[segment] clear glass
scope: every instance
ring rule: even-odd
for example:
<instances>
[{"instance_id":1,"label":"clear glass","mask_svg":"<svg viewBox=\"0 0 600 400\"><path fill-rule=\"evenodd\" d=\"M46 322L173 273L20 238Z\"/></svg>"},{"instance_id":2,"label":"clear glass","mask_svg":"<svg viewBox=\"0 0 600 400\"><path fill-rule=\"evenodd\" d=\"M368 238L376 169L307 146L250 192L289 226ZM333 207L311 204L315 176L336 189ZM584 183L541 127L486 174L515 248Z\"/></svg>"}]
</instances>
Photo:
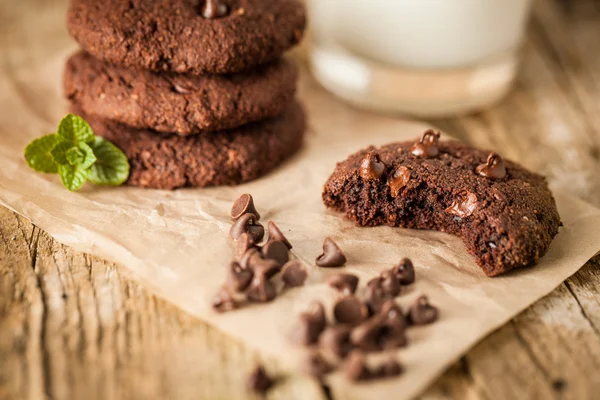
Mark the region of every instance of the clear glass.
<instances>
[{"instance_id":1,"label":"clear glass","mask_svg":"<svg viewBox=\"0 0 600 400\"><path fill-rule=\"evenodd\" d=\"M483 108L497 101L508 92L517 70L519 51L532 0L309 0L312 31L311 54L311 67L315 76L325 88L352 103L375 110L404 113L426 117L451 115Z\"/></svg>"}]
</instances>

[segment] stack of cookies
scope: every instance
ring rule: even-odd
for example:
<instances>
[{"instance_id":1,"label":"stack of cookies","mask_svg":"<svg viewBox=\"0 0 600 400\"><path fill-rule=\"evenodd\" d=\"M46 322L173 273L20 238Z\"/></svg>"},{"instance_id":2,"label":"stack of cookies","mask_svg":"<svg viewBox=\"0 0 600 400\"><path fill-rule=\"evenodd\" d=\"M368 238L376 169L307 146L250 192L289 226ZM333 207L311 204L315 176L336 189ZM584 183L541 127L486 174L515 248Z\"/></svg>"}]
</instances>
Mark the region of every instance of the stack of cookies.
<instances>
[{"instance_id":1,"label":"stack of cookies","mask_svg":"<svg viewBox=\"0 0 600 400\"><path fill-rule=\"evenodd\" d=\"M105 137L124 151L129 159L132 170L127 184L143 187L169 189L186 186L234 185L263 176L301 148L305 127L305 118L301 106L294 100L298 69L281 55L300 41L305 27L305 10L300 0L105 0L72 0L67 17L68 30L83 48L68 60L64 78L65 91L74 112L87 120L97 135Z\"/></svg>"}]
</instances>

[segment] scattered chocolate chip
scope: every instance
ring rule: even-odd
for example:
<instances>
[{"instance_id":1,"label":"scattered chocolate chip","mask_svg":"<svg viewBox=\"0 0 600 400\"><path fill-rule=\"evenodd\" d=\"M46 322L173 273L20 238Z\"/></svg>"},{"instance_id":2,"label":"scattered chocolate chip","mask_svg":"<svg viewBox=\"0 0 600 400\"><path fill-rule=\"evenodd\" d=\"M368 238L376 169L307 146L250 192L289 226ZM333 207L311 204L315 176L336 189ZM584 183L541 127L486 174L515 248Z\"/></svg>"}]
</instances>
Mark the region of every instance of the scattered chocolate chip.
<instances>
[{"instance_id":1,"label":"scattered chocolate chip","mask_svg":"<svg viewBox=\"0 0 600 400\"><path fill-rule=\"evenodd\" d=\"M243 254L239 261L240 266L245 269L250 268L251 260L253 260L256 258L261 258L260 252L259 252L258 248L254 247L251 247Z\"/></svg>"},{"instance_id":2,"label":"scattered chocolate chip","mask_svg":"<svg viewBox=\"0 0 600 400\"><path fill-rule=\"evenodd\" d=\"M230 293L225 289L221 289L212 300L212 306L215 311L221 313L233 310L237 307L237 305L234 299Z\"/></svg>"},{"instance_id":3,"label":"scattered chocolate chip","mask_svg":"<svg viewBox=\"0 0 600 400\"><path fill-rule=\"evenodd\" d=\"M359 282L359 278L355 275L346 273L339 273L330 276L327 281L330 287L334 288L343 293L349 295L354 294L357 288Z\"/></svg>"},{"instance_id":4,"label":"scattered chocolate chip","mask_svg":"<svg viewBox=\"0 0 600 400\"><path fill-rule=\"evenodd\" d=\"M391 319L384 315L377 314L354 329L351 334L351 342L357 347L366 351L376 351L405 346L407 342L405 331L405 326L397 320Z\"/></svg>"},{"instance_id":5,"label":"scattered chocolate chip","mask_svg":"<svg viewBox=\"0 0 600 400\"><path fill-rule=\"evenodd\" d=\"M462 199L456 199L449 207L445 209L445 212L450 213L459 217L460 218L465 218L473 214L476 209L478 205L477 197L474 193L466 192L466 194L461 194Z\"/></svg>"},{"instance_id":6,"label":"scattered chocolate chip","mask_svg":"<svg viewBox=\"0 0 600 400\"><path fill-rule=\"evenodd\" d=\"M255 273L255 275L246 291L246 296L249 301L256 302L268 302L272 300L276 297L276 290L274 285L264 276L260 276Z\"/></svg>"},{"instance_id":7,"label":"scattered chocolate chip","mask_svg":"<svg viewBox=\"0 0 600 400\"><path fill-rule=\"evenodd\" d=\"M386 270L381 275L381 285L384 293L386 297L392 297L390 298L396 297L400 294L401 286L399 281L396 276L392 270Z\"/></svg>"},{"instance_id":8,"label":"scattered chocolate chip","mask_svg":"<svg viewBox=\"0 0 600 400\"><path fill-rule=\"evenodd\" d=\"M411 152L415 157L430 158L436 157L439 153L439 149L438 144L440 136L440 132L435 132L430 129L425 131L419 140L411 147Z\"/></svg>"},{"instance_id":9,"label":"scattered chocolate chip","mask_svg":"<svg viewBox=\"0 0 600 400\"><path fill-rule=\"evenodd\" d=\"M476 173L482 176L492 179L503 179L506 175L506 171L503 158L497 153L491 152L488 157L485 164L482 164L476 167Z\"/></svg>"},{"instance_id":10,"label":"scattered chocolate chip","mask_svg":"<svg viewBox=\"0 0 600 400\"><path fill-rule=\"evenodd\" d=\"M239 196L237 200L233 204L230 215L235 220L236 220L246 213L250 213L256 216L256 221L260 220L260 216L256 209L254 205L253 199L251 195L246 193Z\"/></svg>"},{"instance_id":11,"label":"scattered chocolate chip","mask_svg":"<svg viewBox=\"0 0 600 400\"><path fill-rule=\"evenodd\" d=\"M226 286L230 289L237 292L241 292L245 290L249 285L253 277L253 271L249 269L243 269L238 262L231 262L228 271L226 279Z\"/></svg>"},{"instance_id":12,"label":"scattered chocolate chip","mask_svg":"<svg viewBox=\"0 0 600 400\"><path fill-rule=\"evenodd\" d=\"M261 224L257 222L258 220L254 214L250 213L245 213L233 224L231 228L229 233L231 237L235 240L239 239L243 233L248 233L251 239L255 244L261 241L264 235L264 228Z\"/></svg>"},{"instance_id":13,"label":"scattered chocolate chip","mask_svg":"<svg viewBox=\"0 0 600 400\"><path fill-rule=\"evenodd\" d=\"M248 249L253 248L257 248L253 240L248 233L244 232L239 237L235 242L234 248L234 252L235 256L239 259L246 253Z\"/></svg>"},{"instance_id":14,"label":"scattered chocolate chip","mask_svg":"<svg viewBox=\"0 0 600 400\"><path fill-rule=\"evenodd\" d=\"M402 166L398 166L388 180L388 185L390 189L391 196L395 198L399 195L400 190L407 185L410 180L410 170L406 167Z\"/></svg>"},{"instance_id":15,"label":"scattered chocolate chip","mask_svg":"<svg viewBox=\"0 0 600 400\"><path fill-rule=\"evenodd\" d=\"M399 263L399 264L393 267L392 270L398 280L400 284L405 285L412 284L415 280L415 272L413 264L409 258L403 258Z\"/></svg>"},{"instance_id":16,"label":"scattered chocolate chip","mask_svg":"<svg viewBox=\"0 0 600 400\"><path fill-rule=\"evenodd\" d=\"M366 363L364 355L361 351L357 350L353 350L349 355L344 363L342 368L347 379L354 382L366 380L371 379L373 375Z\"/></svg>"},{"instance_id":17,"label":"scattered chocolate chip","mask_svg":"<svg viewBox=\"0 0 600 400\"><path fill-rule=\"evenodd\" d=\"M338 300L335 304L333 310L333 314L336 322L343 324L356 325L365 320L368 316L368 308L364 303L354 296L347 296Z\"/></svg>"},{"instance_id":18,"label":"scattered chocolate chip","mask_svg":"<svg viewBox=\"0 0 600 400\"><path fill-rule=\"evenodd\" d=\"M250 390L256 393L260 394L264 394L273 386L274 382L267 374L263 367L259 365L251 373L248 378L247 385Z\"/></svg>"},{"instance_id":19,"label":"scattered chocolate chip","mask_svg":"<svg viewBox=\"0 0 600 400\"><path fill-rule=\"evenodd\" d=\"M361 162L359 172L361 177L366 180L375 180L380 178L383 173L385 169L385 164L381 160L379 156L376 152L370 151L372 152L368 152Z\"/></svg>"},{"instance_id":20,"label":"scattered chocolate chip","mask_svg":"<svg viewBox=\"0 0 600 400\"><path fill-rule=\"evenodd\" d=\"M408 314L408 318L409 322L413 325L423 325L431 323L435 321L438 317L438 312L437 308L429 304L427 296L420 296L416 301L411 307Z\"/></svg>"},{"instance_id":21,"label":"scattered chocolate chip","mask_svg":"<svg viewBox=\"0 0 600 400\"><path fill-rule=\"evenodd\" d=\"M223 17L227 15L228 11L228 7L224 4L223 4L218 0L205 0L203 5L201 9L201 13L204 18L209 19L214 19Z\"/></svg>"},{"instance_id":22,"label":"scattered chocolate chip","mask_svg":"<svg viewBox=\"0 0 600 400\"><path fill-rule=\"evenodd\" d=\"M261 253L264 258L273 260L277 262L281 266L285 264L289 259L288 248L283 242L274 240L269 240L262 249Z\"/></svg>"},{"instance_id":23,"label":"scattered chocolate chip","mask_svg":"<svg viewBox=\"0 0 600 400\"><path fill-rule=\"evenodd\" d=\"M322 348L340 358L345 358L352 348L350 337L351 332L350 327L342 325L338 325L327 328L321 335L319 342Z\"/></svg>"},{"instance_id":24,"label":"scattered chocolate chip","mask_svg":"<svg viewBox=\"0 0 600 400\"><path fill-rule=\"evenodd\" d=\"M304 285L304 283L308 275L305 267L299 260L293 260L288 262L283 266L282 271L282 279L287 287L296 287Z\"/></svg>"},{"instance_id":25,"label":"scattered chocolate chip","mask_svg":"<svg viewBox=\"0 0 600 400\"><path fill-rule=\"evenodd\" d=\"M305 361L304 368L305 372L315 377L320 378L332 371L335 368L318 352L313 350L308 356Z\"/></svg>"},{"instance_id":26,"label":"scattered chocolate chip","mask_svg":"<svg viewBox=\"0 0 600 400\"><path fill-rule=\"evenodd\" d=\"M279 241L284 243L288 249L289 250L291 250L293 246L291 244L283 234L281 231L273 221L269 221L267 225L267 228L269 236L269 241L274 240Z\"/></svg>"},{"instance_id":27,"label":"scattered chocolate chip","mask_svg":"<svg viewBox=\"0 0 600 400\"><path fill-rule=\"evenodd\" d=\"M374 376L380 378L386 378L400 375L402 372L402 367L395 359L391 358L390 359L382 363L376 367L373 373Z\"/></svg>"},{"instance_id":28,"label":"scattered chocolate chip","mask_svg":"<svg viewBox=\"0 0 600 400\"><path fill-rule=\"evenodd\" d=\"M316 264L320 267L324 267L328 268L333 267L339 267L344 265L346 261L346 258L336 243L329 237L324 240L323 247L323 254L317 257Z\"/></svg>"},{"instance_id":29,"label":"scattered chocolate chip","mask_svg":"<svg viewBox=\"0 0 600 400\"><path fill-rule=\"evenodd\" d=\"M293 343L301 345L308 345L316 343L319 339L319 337L324 330L327 324L324 307L320 302L312 302L309 308L309 310L299 315L297 322L290 332L289 338Z\"/></svg>"},{"instance_id":30,"label":"scattered chocolate chip","mask_svg":"<svg viewBox=\"0 0 600 400\"><path fill-rule=\"evenodd\" d=\"M381 308L380 313L387 321L392 323L396 323L400 325L404 328L406 327L406 320L402 311L402 308L393 301L395 300L388 300L383 304Z\"/></svg>"},{"instance_id":31,"label":"scattered chocolate chip","mask_svg":"<svg viewBox=\"0 0 600 400\"><path fill-rule=\"evenodd\" d=\"M281 271L281 265L277 261L269 259L264 259L259 256L254 256L256 257L251 257L248 264L250 268L254 273L255 276L262 276L268 280Z\"/></svg>"},{"instance_id":32,"label":"scattered chocolate chip","mask_svg":"<svg viewBox=\"0 0 600 400\"><path fill-rule=\"evenodd\" d=\"M365 302L369 310L370 316L379 312L383 303L388 299L383 288L383 280L381 277L377 277L370 280L367 284L365 292Z\"/></svg>"}]
</instances>

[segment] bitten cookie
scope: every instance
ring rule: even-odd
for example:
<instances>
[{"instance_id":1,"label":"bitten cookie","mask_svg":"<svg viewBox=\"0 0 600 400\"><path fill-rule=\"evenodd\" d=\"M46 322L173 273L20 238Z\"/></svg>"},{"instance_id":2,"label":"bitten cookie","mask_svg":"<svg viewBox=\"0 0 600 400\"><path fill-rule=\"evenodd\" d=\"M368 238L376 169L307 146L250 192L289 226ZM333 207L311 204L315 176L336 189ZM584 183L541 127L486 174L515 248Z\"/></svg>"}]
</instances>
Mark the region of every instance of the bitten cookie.
<instances>
[{"instance_id":1,"label":"bitten cookie","mask_svg":"<svg viewBox=\"0 0 600 400\"><path fill-rule=\"evenodd\" d=\"M554 199L544 177L528 171L515 163L503 160L498 154L475 149L457 142L438 142L439 135L429 131L417 142L393 143L380 148L370 147L353 154L346 160L337 164L336 168L325 184L323 199L326 206L345 213L348 218L363 226L385 225L419 229L431 229L455 234L462 238L470 253L474 255L486 275L495 276L516 268L534 264L545 254L561 223Z\"/></svg>"},{"instance_id":2,"label":"bitten cookie","mask_svg":"<svg viewBox=\"0 0 600 400\"><path fill-rule=\"evenodd\" d=\"M65 95L79 105L85 113L106 119L111 119L136 128L149 128L157 131L187 135L204 131L212 131L228 129L275 116L292 102L296 89L297 69L291 62L281 59L259 67L251 71L232 75L187 75L168 73L155 73L118 67L94 58L84 52L78 52L68 60L64 78Z\"/></svg>"},{"instance_id":3,"label":"bitten cookie","mask_svg":"<svg viewBox=\"0 0 600 400\"><path fill-rule=\"evenodd\" d=\"M72 0L67 17L67 26L70 33L85 50L97 58L126 67L160 71L198 74L211 73L220 74L235 73L274 60L299 41L302 37L306 21L305 9L300 0L106 0L101 2L94 0Z\"/></svg>"},{"instance_id":4,"label":"bitten cookie","mask_svg":"<svg viewBox=\"0 0 600 400\"><path fill-rule=\"evenodd\" d=\"M81 116L88 121L95 133L111 141L127 155L131 168L128 184L147 188L170 189L187 186L198 186L233 185L256 179L266 174L292 155L301 147L305 129L305 117L301 106L294 102L285 109L278 117L227 131L201 134L187 137L171 134L161 134L153 131L131 128L115 122L86 115L76 105L72 107L72 112Z\"/></svg>"}]
</instances>

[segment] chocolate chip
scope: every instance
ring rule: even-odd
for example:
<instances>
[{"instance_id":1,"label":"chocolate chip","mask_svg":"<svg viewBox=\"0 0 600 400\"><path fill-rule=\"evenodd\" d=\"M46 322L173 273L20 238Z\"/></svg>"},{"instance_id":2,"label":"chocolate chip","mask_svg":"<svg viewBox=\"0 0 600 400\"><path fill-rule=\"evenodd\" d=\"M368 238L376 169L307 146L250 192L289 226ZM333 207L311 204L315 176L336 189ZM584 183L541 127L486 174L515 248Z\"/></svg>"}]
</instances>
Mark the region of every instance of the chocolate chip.
<instances>
[{"instance_id":1,"label":"chocolate chip","mask_svg":"<svg viewBox=\"0 0 600 400\"><path fill-rule=\"evenodd\" d=\"M379 179L385 170L385 164L381 160L379 155L375 152L371 151L361 160L359 172L361 177L366 180L374 180Z\"/></svg>"},{"instance_id":2,"label":"chocolate chip","mask_svg":"<svg viewBox=\"0 0 600 400\"><path fill-rule=\"evenodd\" d=\"M407 343L404 324L394 319L389 318L385 315L377 314L354 329L351 334L351 342L357 347L366 351L376 351L405 346Z\"/></svg>"},{"instance_id":3,"label":"chocolate chip","mask_svg":"<svg viewBox=\"0 0 600 400\"><path fill-rule=\"evenodd\" d=\"M382 378L386 378L400 375L402 372L402 367L395 359L391 358L390 359L382 363L375 368L373 374L375 377Z\"/></svg>"},{"instance_id":4,"label":"chocolate chip","mask_svg":"<svg viewBox=\"0 0 600 400\"><path fill-rule=\"evenodd\" d=\"M458 216L460 218L465 218L473 214L476 209L478 204L477 196L473 193L467 192L461 194L459 199L454 200L452 204L447 208L446 207L445 212Z\"/></svg>"},{"instance_id":5,"label":"chocolate chip","mask_svg":"<svg viewBox=\"0 0 600 400\"><path fill-rule=\"evenodd\" d=\"M339 325L337 326L333 326L328 328L321 334L319 342L322 348L340 358L346 357L352 348L350 337L351 330L349 326Z\"/></svg>"},{"instance_id":6,"label":"chocolate chip","mask_svg":"<svg viewBox=\"0 0 600 400\"><path fill-rule=\"evenodd\" d=\"M370 315L372 315L379 312L382 305L388 298L383 288L383 280L381 277L377 277L370 280L367 284L365 292L365 302L369 310Z\"/></svg>"},{"instance_id":7,"label":"chocolate chip","mask_svg":"<svg viewBox=\"0 0 600 400\"><path fill-rule=\"evenodd\" d=\"M285 264L289 259L288 248L283 242L274 240L269 240L262 249L261 253L264 258L273 260L277 262L281 266Z\"/></svg>"},{"instance_id":8,"label":"chocolate chip","mask_svg":"<svg viewBox=\"0 0 600 400\"><path fill-rule=\"evenodd\" d=\"M304 312L300 314L296 323L290 332L289 337L293 343L301 345L308 345L316 343L319 339L319 337L324 330L327 322L323 305L317 302L312 302L308 311Z\"/></svg>"},{"instance_id":9,"label":"chocolate chip","mask_svg":"<svg viewBox=\"0 0 600 400\"><path fill-rule=\"evenodd\" d=\"M316 262L318 266L327 268L332 267L339 267L344 265L346 261L346 258L336 243L329 237L324 240L323 247L323 254L317 257Z\"/></svg>"},{"instance_id":10,"label":"chocolate chip","mask_svg":"<svg viewBox=\"0 0 600 400\"><path fill-rule=\"evenodd\" d=\"M414 156L418 157L427 158L431 158L436 157L439 153L439 149L438 144L440 136L440 132L435 132L430 129L425 131L421 137L411 148L411 152Z\"/></svg>"},{"instance_id":11,"label":"chocolate chip","mask_svg":"<svg viewBox=\"0 0 600 400\"><path fill-rule=\"evenodd\" d=\"M359 282L359 278L355 275L346 273L339 273L330 276L327 281L330 287L334 288L343 293L348 295L355 293Z\"/></svg>"},{"instance_id":12,"label":"chocolate chip","mask_svg":"<svg viewBox=\"0 0 600 400\"><path fill-rule=\"evenodd\" d=\"M402 166L398 166L388 180L388 185L390 189L391 196L395 198L399 195L400 190L407 185L410 180L410 170L406 167Z\"/></svg>"},{"instance_id":13,"label":"chocolate chip","mask_svg":"<svg viewBox=\"0 0 600 400\"><path fill-rule=\"evenodd\" d=\"M258 248L254 247L251 247L243 254L239 261L240 266L245 269L250 268L250 265L252 261L256 258L261 258L260 252L259 252Z\"/></svg>"},{"instance_id":14,"label":"chocolate chip","mask_svg":"<svg viewBox=\"0 0 600 400\"><path fill-rule=\"evenodd\" d=\"M251 195L246 193L239 196L232 206L230 216L235 220L236 220L246 213L250 213L256 215L256 221L260 220L260 216L256 209L254 205L253 199Z\"/></svg>"},{"instance_id":15,"label":"chocolate chip","mask_svg":"<svg viewBox=\"0 0 600 400\"><path fill-rule=\"evenodd\" d=\"M427 296L420 296L416 301L411 307L409 311L408 316L409 322L413 325L423 325L431 323L435 321L438 317L438 312L437 308L429 304Z\"/></svg>"},{"instance_id":16,"label":"chocolate chip","mask_svg":"<svg viewBox=\"0 0 600 400\"><path fill-rule=\"evenodd\" d=\"M503 158L497 153L491 152L488 157L485 164L482 164L476 167L476 173L482 176L492 179L503 179L506 175L506 171Z\"/></svg>"},{"instance_id":17,"label":"chocolate chip","mask_svg":"<svg viewBox=\"0 0 600 400\"><path fill-rule=\"evenodd\" d=\"M350 353L343 365L343 371L347 379L354 382L359 381L367 380L373 377L373 375L366 363L364 355L361 351L355 350Z\"/></svg>"},{"instance_id":18,"label":"chocolate chip","mask_svg":"<svg viewBox=\"0 0 600 400\"><path fill-rule=\"evenodd\" d=\"M305 360L304 367L304 371L309 374L315 377L320 378L332 371L334 368L318 351L312 351Z\"/></svg>"},{"instance_id":19,"label":"chocolate chip","mask_svg":"<svg viewBox=\"0 0 600 400\"><path fill-rule=\"evenodd\" d=\"M228 7L224 4L223 4L218 0L205 0L205 1L201 9L201 13L204 18L209 19L214 19L223 17L227 15L228 11Z\"/></svg>"},{"instance_id":20,"label":"chocolate chip","mask_svg":"<svg viewBox=\"0 0 600 400\"><path fill-rule=\"evenodd\" d=\"M334 304L333 313L336 322L344 324L355 325L360 323L368 317L368 308L364 303L354 296L347 296L340 299Z\"/></svg>"},{"instance_id":21,"label":"chocolate chip","mask_svg":"<svg viewBox=\"0 0 600 400\"><path fill-rule=\"evenodd\" d=\"M381 308L380 313L387 321L392 323L396 323L400 325L404 328L406 327L406 321L401 307L394 302L394 300L388 300L383 304Z\"/></svg>"},{"instance_id":22,"label":"chocolate chip","mask_svg":"<svg viewBox=\"0 0 600 400\"><path fill-rule=\"evenodd\" d=\"M405 285L412 284L415 280L415 272L413 264L409 258L403 258L399 263L399 264L393 267L392 270L398 280L400 284Z\"/></svg>"},{"instance_id":23,"label":"chocolate chip","mask_svg":"<svg viewBox=\"0 0 600 400\"><path fill-rule=\"evenodd\" d=\"M392 270L386 270L381 275L381 285L384 293L386 297L392 297L390 298L396 297L400 294L401 288L400 283L396 276Z\"/></svg>"},{"instance_id":24,"label":"chocolate chip","mask_svg":"<svg viewBox=\"0 0 600 400\"><path fill-rule=\"evenodd\" d=\"M249 301L256 302L268 302L272 300L276 297L276 290L274 285L264 276L260 276L255 273L255 275L246 291L246 296Z\"/></svg>"},{"instance_id":25,"label":"chocolate chip","mask_svg":"<svg viewBox=\"0 0 600 400\"><path fill-rule=\"evenodd\" d=\"M234 247L234 252L235 256L239 259L246 253L248 249L253 248L257 248L253 240L248 233L244 232L239 237L235 242Z\"/></svg>"},{"instance_id":26,"label":"chocolate chip","mask_svg":"<svg viewBox=\"0 0 600 400\"><path fill-rule=\"evenodd\" d=\"M256 393L260 394L264 394L273 386L274 382L267 374L263 367L259 365L251 373L248 378L247 385L250 390Z\"/></svg>"},{"instance_id":27,"label":"chocolate chip","mask_svg":"<svg viewBox=\"0 0 600 400\"><path fill-rule=\"evenodd\" d=\"M264 259L259 256L255 256L250 258L249 263L249 268L253 271L255 276L262 276L266 278L264 279L269 279L281 271L281 265L277 261L269 259Z\"/></svg>"},{"instance_id":28,"label":"chocolate chip","mask_svg":"<svg viewBox=\"0 0 600 400\"><path fill-rule=\"evenodd\" d=\"M249 269L243 269L238 262L231 262L228 271L226 281L226 286L230 289L237 292L241 292L245 290L249 285L253 277L253 271Z\"/></svg>"},{"instance_id":29,"label":"chocolate chip","mask_svg":"<svg viewBox=\"0 0 600 400\"><path fill-rule=\"evenodd\" d=\"M229 232L230 236L235 240L239 239L243 233L248 233L251 239L255 244L261 241L264 235L264 227L259 223L257 218L254 214L250 213L245 213L233 224Z\"/></svg>"},{"instance_id":30,"label":"chocolate chip","mask_svg":"<svg viewBox=\"0 0 600 400\"><path fill-rule=\"evenodd\" d=\"M284 243L288 249L289 250L291 250L293 246L291 244L283 234L281 231L273 221L269 221L267 225L267 228L269 236L269 241L274 240L279 241Z\"/></svg>"},{"instance_id":31,"label":"chocolate chip","mask_svg":"<svg viewBox=\"0 0 600 400\"><path fill-rule=\"evenodd\" d=\"M215 311L221 313L233 310L238 306L231 294L227 290L223 288L215 296L212 301L212 306Z\"/></svg>"},{"instance_id":32,"label":"chocolate chip","mask_svg":"<svg viewBox=\"0 0 600 400\"><path fill-rule=\"evenodd\" d=\"M282 279L286 286L291 287L296 287L304 285L304 283L308 275L305 267L299 260L293 260L288 262L283 266L282 273Z\"/></svg>"}]
</instances>

